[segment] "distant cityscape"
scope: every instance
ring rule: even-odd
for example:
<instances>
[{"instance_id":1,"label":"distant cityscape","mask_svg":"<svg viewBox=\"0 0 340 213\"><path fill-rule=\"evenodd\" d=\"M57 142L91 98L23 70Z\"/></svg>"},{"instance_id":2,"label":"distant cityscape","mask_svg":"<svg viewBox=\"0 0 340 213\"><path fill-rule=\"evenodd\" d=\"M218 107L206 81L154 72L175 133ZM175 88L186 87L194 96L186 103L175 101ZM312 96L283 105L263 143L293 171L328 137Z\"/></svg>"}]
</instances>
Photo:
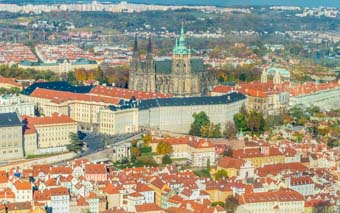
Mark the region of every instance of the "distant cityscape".
<instances>
[{"instance_id":1,"label":"distant cityscape","mask_svg":"<svg viewBox=\"0 0 340 213\"><path fill-rule=\"evenodd\" d=\"M340 213L340 7L332 7L333 3L301 1L297 6L293 1L260 1L202 1L199 6L192 1L178 1L176 5L169 1L101 1L0 1L0 212L73 213L185 213L280 213Z\"/></svg>"}]
</instances>

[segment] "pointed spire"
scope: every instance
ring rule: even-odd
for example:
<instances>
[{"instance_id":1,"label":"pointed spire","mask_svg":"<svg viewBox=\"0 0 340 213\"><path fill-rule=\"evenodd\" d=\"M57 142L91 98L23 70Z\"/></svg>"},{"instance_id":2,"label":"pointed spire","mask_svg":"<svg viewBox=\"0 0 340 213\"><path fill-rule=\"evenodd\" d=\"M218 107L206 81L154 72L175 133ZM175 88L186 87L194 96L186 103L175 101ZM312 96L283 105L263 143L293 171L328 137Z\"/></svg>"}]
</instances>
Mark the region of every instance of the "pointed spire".
<instances>
[{"instance_id":1,"label":"pointed spire","mask_svg":"<svg viewBox=\"0 0 340 213\"><path fill-rule=\"evenodd\" d=\"M137 34L135 34L135 38L133 51L138 51L138 47Z\"/></svg>"},{"instance_id":2,"label":"pointed spire","mask_svg":"<svg viewBox=\"0 0 340 213\"><path fill-rule=\"evenodd\" d=\"M184 22L182 21L181 34L182 36L184 33Z\"/></svg>"},{"instance_id":3,"label":"pointed spire","mask_svg":"<svg viewBox=\"0 0 340 213\"><path fill-rule=\"evenodd\" d=\"M150 34L149 38L147 50L148 53L152 53L152 47L151 36Z\"/></svg>"}]
</instances>

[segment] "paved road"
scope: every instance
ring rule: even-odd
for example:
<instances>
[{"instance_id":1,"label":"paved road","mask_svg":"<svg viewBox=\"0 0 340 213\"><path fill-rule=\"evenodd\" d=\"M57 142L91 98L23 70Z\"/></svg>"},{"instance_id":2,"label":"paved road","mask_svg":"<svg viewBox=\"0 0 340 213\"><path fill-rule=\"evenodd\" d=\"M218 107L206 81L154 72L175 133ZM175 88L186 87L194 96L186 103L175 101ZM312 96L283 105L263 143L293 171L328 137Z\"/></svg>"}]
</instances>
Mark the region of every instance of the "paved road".
<instances>
[{"instance_id":1,"label":"paved road","mask_svg":"<svg viewBox=\"0 0 340 213\"><path fill-rule=\"evenodd\" d=\"M141 135L140 131L135 133L130 133L112 136L94 133L87 133L85 137L82 139L87 145L88 146L85 152L84 152L80 155L83 156L89 155L96 152L101 151L108 148L108 146L112 145L126 141L129 141L133 139L137 138Z\"/></svg>"}]
</instances>

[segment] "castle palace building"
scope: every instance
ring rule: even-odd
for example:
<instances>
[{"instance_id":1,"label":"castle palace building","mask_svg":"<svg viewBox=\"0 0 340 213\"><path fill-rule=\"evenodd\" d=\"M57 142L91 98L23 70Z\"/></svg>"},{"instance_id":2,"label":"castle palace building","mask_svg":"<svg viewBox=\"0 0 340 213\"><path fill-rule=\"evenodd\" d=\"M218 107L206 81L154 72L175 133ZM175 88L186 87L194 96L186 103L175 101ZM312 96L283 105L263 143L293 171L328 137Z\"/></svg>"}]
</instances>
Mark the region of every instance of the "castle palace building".
<instances>
[{"instance_id":1,"label":"castle palace building","mask_svg":"<svg viewBox=\"0 0 340 213\"><path fill-rule=\"evenodd\" d=\"M129 90L138 90L150 92L169 93L173 94L175 96L196 96L205 95L208 91L208 87L213 83L213 79L204 68L203 60L201 59L191 57L191 52L190 48L187 48L185 38L183 26L182 26L180 38L176 40L175 47L174 45L172 59L153 60L151 39L149 37L149 41L147 49L147 53L145 61L141 61L138 47L137 36L135 39L129 79Z\"/></svg>"}]
</instances>

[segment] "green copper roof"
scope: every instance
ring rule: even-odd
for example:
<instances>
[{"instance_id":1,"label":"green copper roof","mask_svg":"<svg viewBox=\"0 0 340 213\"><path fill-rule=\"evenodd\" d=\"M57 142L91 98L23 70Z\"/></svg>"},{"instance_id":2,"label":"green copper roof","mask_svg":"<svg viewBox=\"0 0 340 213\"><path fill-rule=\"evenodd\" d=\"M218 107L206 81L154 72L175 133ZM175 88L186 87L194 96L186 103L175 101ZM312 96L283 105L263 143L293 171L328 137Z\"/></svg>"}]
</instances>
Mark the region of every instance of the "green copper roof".
<instances>
[{"instance_id":1,"label":"green copper roof","mask_svg":"<svg viewBox=\"0 0 340 213\"><path fill-rule=\"evenodd\" d=\"M176 37L175 45L173 50L173 54L178 55L185 55L190 54L191 51L186 46L185 36L183 23L182 22L182 26L179 40L178 41Z\"/></svg>"}]
</instances>

